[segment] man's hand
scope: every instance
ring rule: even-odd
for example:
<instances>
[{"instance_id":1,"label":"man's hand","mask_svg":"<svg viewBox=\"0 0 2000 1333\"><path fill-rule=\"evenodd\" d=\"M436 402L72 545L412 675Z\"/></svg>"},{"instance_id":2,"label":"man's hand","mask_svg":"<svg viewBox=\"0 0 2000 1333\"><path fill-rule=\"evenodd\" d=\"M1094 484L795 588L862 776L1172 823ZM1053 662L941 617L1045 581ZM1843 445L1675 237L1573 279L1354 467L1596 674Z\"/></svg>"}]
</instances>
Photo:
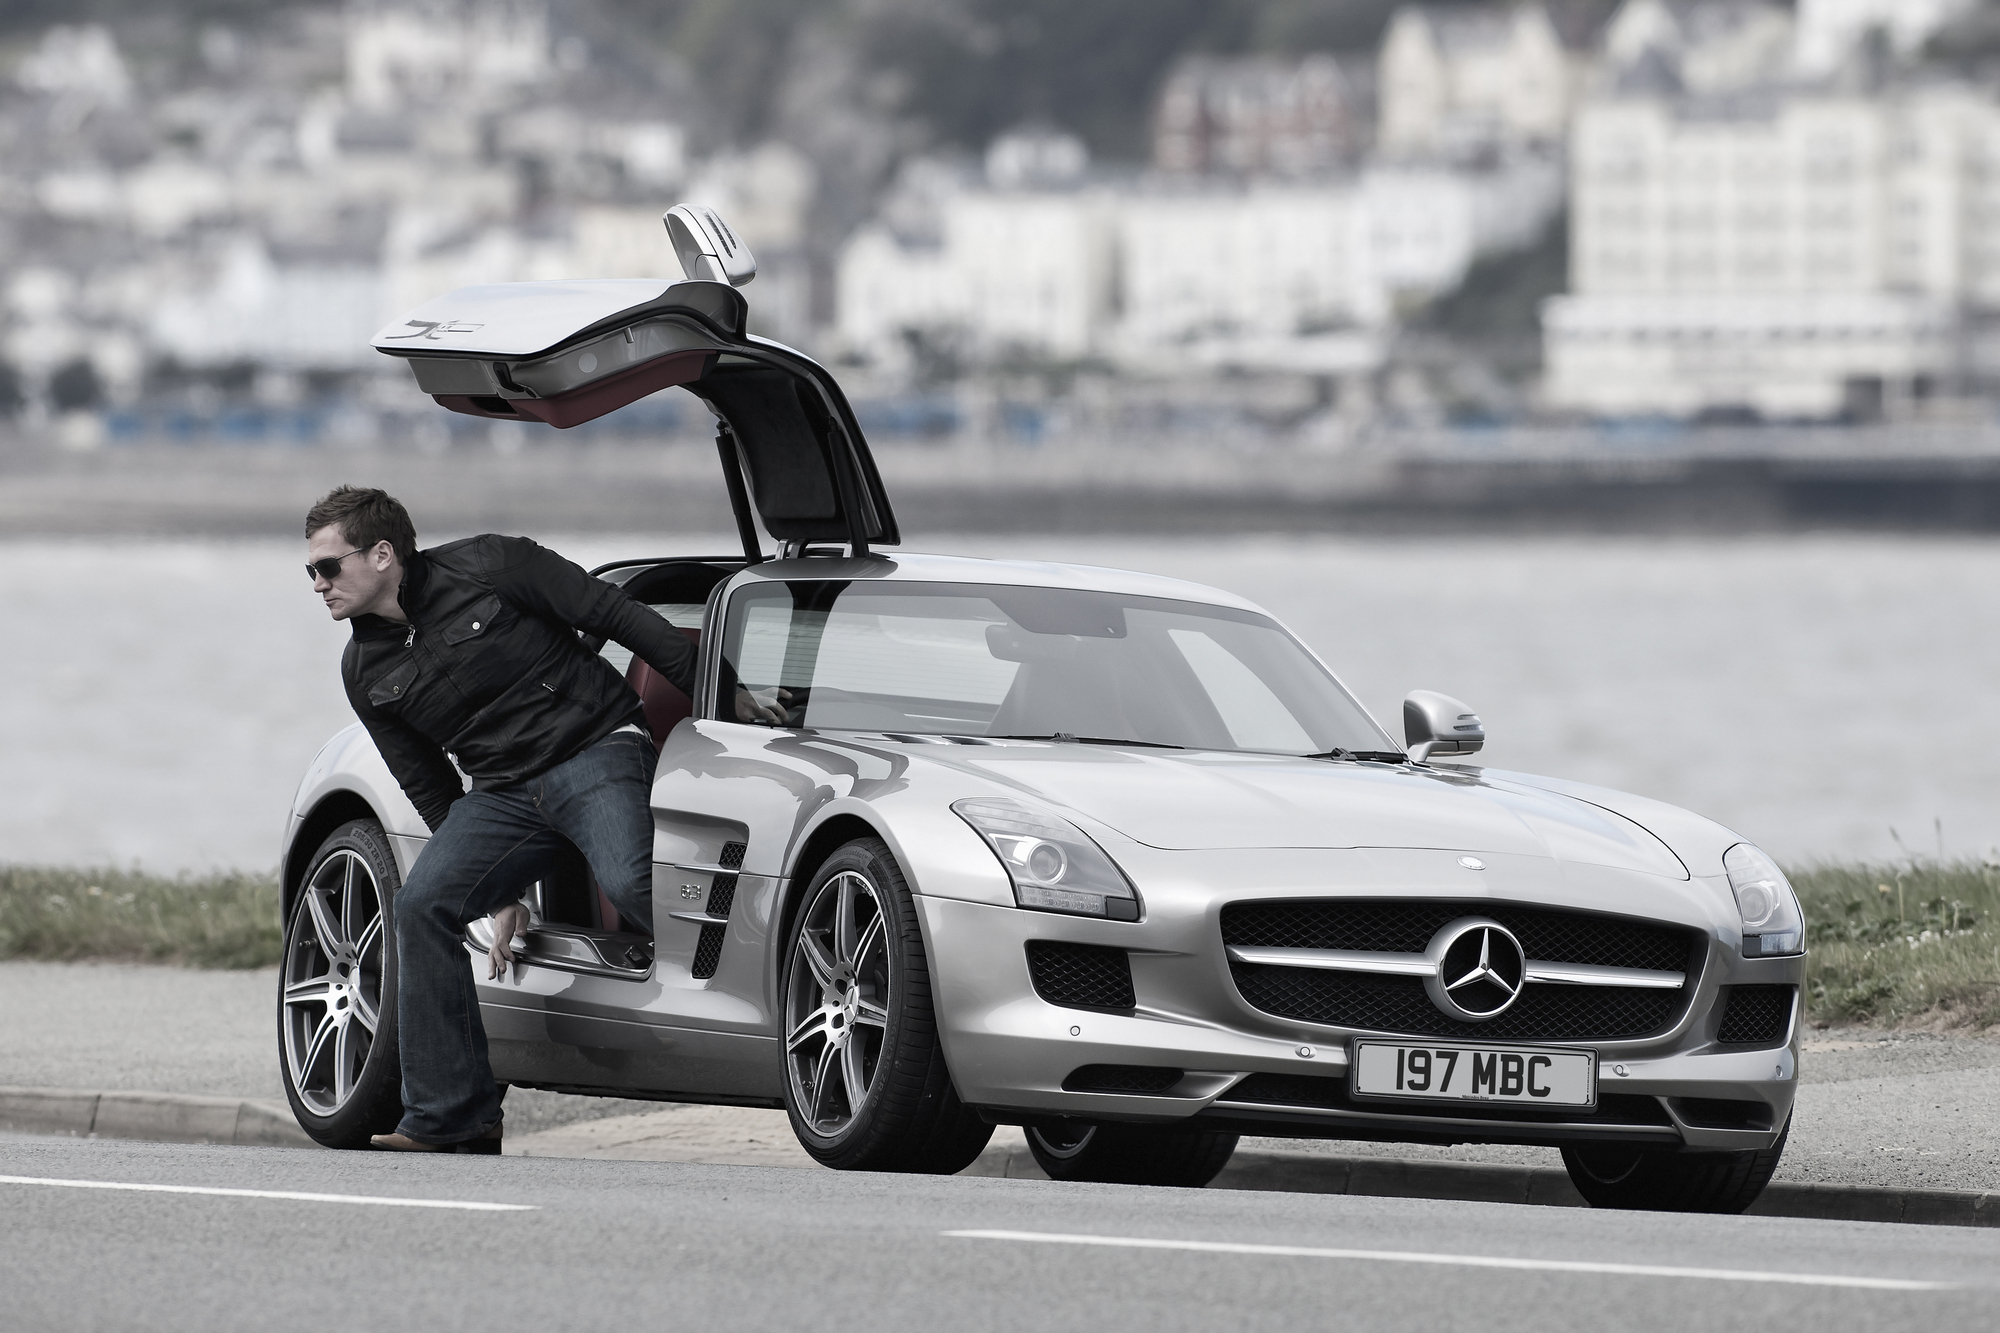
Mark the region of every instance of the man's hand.
<instances>
[{"instance_id":1,"label":"man's hand","mask_svg":"<svg viewBox=\"0 0 2000 1333\"><path fill-rule=\"evenodd\" d=\"M736 714L738 721L776 726L787 725L788 717L781 703L792 698L791 691L777 687L753 691L746 687L739 686L735 698Z\"/></svg>"},{"instance_id":2,"label":"man's hand","mask_svg":"<svg viewBox=\"0 0 2000 1333\"><path fill-rule=\"evenodd\" d=\"M513 959L512 942L514 936L524 933L530 921L528 909L524 904L515 903L501 909L493 914L493 941L488 950L489 980L503 977Z\"/></svg>"}]
</instances>

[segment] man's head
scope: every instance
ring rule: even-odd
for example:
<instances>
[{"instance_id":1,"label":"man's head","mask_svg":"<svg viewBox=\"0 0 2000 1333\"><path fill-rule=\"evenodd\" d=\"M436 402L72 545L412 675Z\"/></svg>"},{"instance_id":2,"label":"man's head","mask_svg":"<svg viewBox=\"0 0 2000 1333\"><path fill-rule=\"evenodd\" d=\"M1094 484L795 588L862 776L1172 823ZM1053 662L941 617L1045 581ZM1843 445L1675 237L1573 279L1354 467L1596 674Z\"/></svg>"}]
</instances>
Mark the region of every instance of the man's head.
<instances>
[{"instance_id":1,"label":"man's head","mask_svg":"<svg viewBox=\"0 0 2000 1333\"><path fill-rule=\"evenodd\" d=\"M380 489L339 486L314 505L307 515L308 559L313 568L313 586L336 621L366 614L387 614L401 620L396 598L406 562L416 554L415 530L407 512L399 502ZM338 568L329 576L330 562L337 562Z\"/></svg>"}]
</instances>

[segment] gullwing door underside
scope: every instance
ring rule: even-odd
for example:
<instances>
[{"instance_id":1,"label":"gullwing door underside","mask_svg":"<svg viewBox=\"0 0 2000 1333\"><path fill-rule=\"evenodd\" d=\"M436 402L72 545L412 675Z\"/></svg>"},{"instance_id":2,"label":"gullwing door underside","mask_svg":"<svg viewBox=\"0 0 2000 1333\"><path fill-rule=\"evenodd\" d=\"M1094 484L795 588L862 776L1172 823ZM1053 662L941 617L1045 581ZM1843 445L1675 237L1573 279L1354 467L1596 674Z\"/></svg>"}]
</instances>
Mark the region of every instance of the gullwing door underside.
<instances>
[{"instance_id":1,"label":"gullwing door underside","mask_svg":"<svg viewBox=\"0 0 2000 1333\"><path fill-rule=\"evenodd\" d=\"M718 418L718 452L748 559L762 559L752 514L779 543L844 542L863 554L871 544L897 545L901 536L877 470L844 394L828 371L798 351L747 333L747 304L738 290L719 282L611 279L483 285L463 288L427 303L376 335L375 348L408 361L420 388L450 411L568 429L666 388L682 386L703 400Z\"/></svg>"}]
</instances>

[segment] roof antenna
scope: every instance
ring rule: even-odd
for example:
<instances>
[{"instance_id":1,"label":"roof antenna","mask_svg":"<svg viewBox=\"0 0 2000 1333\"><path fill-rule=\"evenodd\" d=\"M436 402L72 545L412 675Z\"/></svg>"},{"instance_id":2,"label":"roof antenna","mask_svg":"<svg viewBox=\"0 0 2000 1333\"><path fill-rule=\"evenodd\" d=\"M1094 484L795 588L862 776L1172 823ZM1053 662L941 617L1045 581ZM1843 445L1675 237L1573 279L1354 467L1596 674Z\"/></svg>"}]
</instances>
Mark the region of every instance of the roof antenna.
<instances>
[{"instance_id":1,"label":"roof antenna","mask_svg":"<svg viewBox=\"0 0 2000 1333\"><path fill-rule=\"evenodd\" d=\"M721 282L734 287L746 286L757 274L757 264L749 248L740 241L714 209L701 204L682 204L669 209L662 218L685 276L689 280Z\"/></svg>"}]
</instances>

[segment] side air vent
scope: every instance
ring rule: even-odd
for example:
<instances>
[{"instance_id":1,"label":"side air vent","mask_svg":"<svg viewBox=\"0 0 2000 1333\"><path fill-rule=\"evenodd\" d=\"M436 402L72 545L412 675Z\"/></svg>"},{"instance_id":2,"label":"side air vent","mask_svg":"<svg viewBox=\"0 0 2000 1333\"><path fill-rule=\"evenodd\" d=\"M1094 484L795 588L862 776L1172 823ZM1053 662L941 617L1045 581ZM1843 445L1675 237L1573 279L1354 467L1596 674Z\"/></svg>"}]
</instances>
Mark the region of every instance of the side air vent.
<instances>
[{"instance_id":1,"label":"side air vent","mask_svg":"<svg viewBox=\"0 0 2000 1333\"><path fill-rule=\"evenodd\" d=\"M1122 949L1034 939L1025 944L1032 982L1039 997L1052 1004L1076 1008L1127 1011L1136 1005L1128 956Z\"/></svg>"},{"instance_id":2,"label":"side air vent","mask_svg":"<svg viewBox=\"0 0 2000 1333\"><path fill-rule=\"evenodd\" d=\"M1711 1128L1768 1130L1772 1123L1771 1108L1764 1102L1728 1099L1682 1098L1674 1103L1683 1120L1691 1126Z\"/></svg>"},{"instance_id":3,"label":"side air vent","mask_svg":"<svg viewBox=\"0 0 2000 1333\"><path fill-rule=\"evenodd\" d=\"M697 979L712 978L717 970L727 929L725 924L711 923L702 925L691 967L691 975ZM712 881L705 909L708 915L715 917L729 917L739 878L734 874L717 874ZM733 841L724 844L717 863L732 870L740 869L747 849L746 843Z\"/></svg>"},{"instance_id":4,"label":"side air vent","mask_svg":"<svg viewBox=\"0 0 2000 1333\"><path fill-rule=\"evenodd\" d=\"M1131 1094L1156 1094L1165 1092L1180 1082L1185 1074L1179 1068L1098 1064L1084 1066L1075 1070L1064 1080L1062 1087L1064 1091Z\"/></svg>"},{"instance_id":5,"label":"side air vent","mask_svg":"<svg viewBox=\"0 0 2000 1333\"><path fill-rule=\"evenodd\" d=\"M1757 1045L1775 1045L1783 1042L1789 1033L1795 987L1788 985L1727 986L1722 1018L1718 1028L1717 1041L1726 1044Z\"/></svg>"}]
</instances>

